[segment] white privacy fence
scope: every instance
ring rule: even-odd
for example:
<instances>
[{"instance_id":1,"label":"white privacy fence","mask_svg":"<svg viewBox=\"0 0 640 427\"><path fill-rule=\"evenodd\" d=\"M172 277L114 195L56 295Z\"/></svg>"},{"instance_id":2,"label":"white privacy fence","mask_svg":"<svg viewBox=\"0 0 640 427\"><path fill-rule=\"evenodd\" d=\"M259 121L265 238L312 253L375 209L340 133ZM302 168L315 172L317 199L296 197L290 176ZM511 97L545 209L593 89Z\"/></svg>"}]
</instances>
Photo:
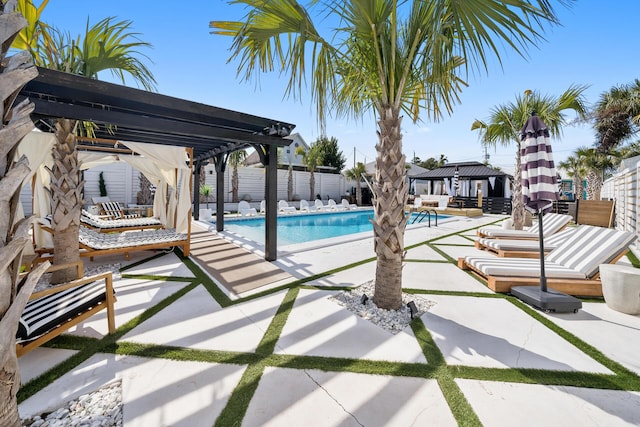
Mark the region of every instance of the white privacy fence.
<instances>
[{"instance_id":1,"label":"white privacy fence","mask_svg":"<svg viewBox=\"0 0 640 427\"><path fill-rule=\"evenodd\" d=\"M99 189L99 175L102 171L109 199L129 205L137 203L137 194L140 190L139 183L141 173L122 161L89 169L83 172L85 181L84 196L87 205L91 205L91 198L100 196ZM315 179L315 195L310 195L310 172L292 171L294 199L314 200L318 196L325 200L330 197L338 202L355 184L340 174L314 173ZM265 168L246 168L242 167L238 169L239 179L239 199L258 203L265 198ZM288 200L288 170L279 170L277 177L277 198ZM214 165L206 165L205 170L206 175L205 182L213 189L208 203L213 203L216 199L216 177ZM28 215L32 213L31 198L31 190L29 185L24 185L20 196L24 211ZM225 202L232 202L231 183L233 168L227 167L224 176L224 188Z\"/></svg>"},{"instance_id":2,"label":"white privacy fence","mask_svg":"<svg viewBox=\"0 0 640 427\"><path fill-rule=\"evenodd\" d=\"M630 231L635 233L640 241L640 227L637 219L637 215L640 210L640 196L639 192L640 182L640 158L634 158L636 161L628 161L623 164L624 169L622 169L612 177L604 182L601 194L601 199L611 199L615 200L615 227L620 230ZM640 243L637 239L635 245L640 248Z\"/></svg>"}]
</instances>

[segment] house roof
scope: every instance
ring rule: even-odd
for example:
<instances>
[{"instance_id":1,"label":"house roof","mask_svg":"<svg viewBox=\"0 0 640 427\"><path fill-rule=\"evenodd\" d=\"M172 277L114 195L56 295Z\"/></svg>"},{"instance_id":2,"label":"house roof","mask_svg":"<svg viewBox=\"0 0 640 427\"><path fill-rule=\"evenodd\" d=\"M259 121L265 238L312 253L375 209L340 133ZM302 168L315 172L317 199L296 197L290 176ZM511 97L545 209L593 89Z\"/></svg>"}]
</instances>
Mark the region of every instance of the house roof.
<instances>
[{"instance_id":1,"label":"house roof","mask_svg":"<svg viewBox=\"0 0 640 427\"><path fill-rule=\"evenodd\" d=\"M407 173L407 178L413 178L418 175L429 171L424 168L414 164L410 163L406 163L406 166L408 166ZM375 172L375 162L370 162L365 164L365 168L367 175L373 175Z\"/></svg>"},{"instance_id":2,"label":"house roof","mask_svg":"<svg viewBox=\"0 0 640 427\"><path fill-rule=\"evenodd\" d=\"M40 129L51 132L46 123L48 119L64 118L94 122L101 128L96 131L96 146L103 141L133 141L194 148L194 161L204 161L218 155L244 148L260 146L286 146L292 142L285 138L296 125L277 120L260 117L124 86L48 69L38 67L38 77L27 83L20 93L20 98L27 97L36 105L32 117Z\"/></svg>"},{"instance_id":3,"label":"house roof","mask_svg":"<svg viewBox=\"0 0 640 427\"><path fill-rule=\"evenodd\" d=\"M419 180L439 180L453 177L456 167L458 167L458 175L460 178L473 179L486 179L490 177L509 176L508 174L489 167L479 162L471 161L473 162L467 162L449 163L439 168L431 170L412 176L411 178Z\"/></svg>"}]
</instances>

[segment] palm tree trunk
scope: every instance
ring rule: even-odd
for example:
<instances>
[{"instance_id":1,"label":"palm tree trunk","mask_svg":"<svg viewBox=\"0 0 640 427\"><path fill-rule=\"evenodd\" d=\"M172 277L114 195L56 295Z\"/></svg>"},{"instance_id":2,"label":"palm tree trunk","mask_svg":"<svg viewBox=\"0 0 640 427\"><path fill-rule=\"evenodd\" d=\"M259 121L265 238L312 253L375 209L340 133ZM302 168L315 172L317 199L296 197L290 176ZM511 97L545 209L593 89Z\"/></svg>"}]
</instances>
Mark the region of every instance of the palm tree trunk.
<instances>
[{"instance_id":1,"label":"palm tree trunk","mask_svg":"<svg viewBox=\"0 0 640 427\"><path fill-rule=\"evenodd\" d=\"M524 223L524 206L522 196L521 162L521 145L519 141L517 145L516 167L514 173L514 189L512 197L512 217L515 230L522 230Z\"/></svg>"},{"instance_id":2,"label":"palm tree trunk","mask_svg":"<svg viewBox=\"0 0 640 427\"><path fill-rule=\"evenodd\" d=\"M79 261L79 231L81 210L83 205L82 192L84 182L81 178L80 167L76 148L77 144L74 130L76 122L68 119L59 119L56 125L56 142L53 148L53 166L50 171L51 181L51 198L53 219L52 225L55 232L53 237L54 251L54 265ZM62 283L75 279L75 273L73 268L54 272L51 279L52 283Z\"/></svg>"},{"instance_id":3,"label":"palm tree trunk","mask_svg":"<svg viewBox=\"0 0 640 427\"><path fill-rule=\"evenodd\" d=\"M596 171L590 171L587 175L587 199L592 200L600 200L601 181L599 175Z\"/></svg>"},{"instance_id":4,"label":"palm tree trunk","mask_svg":"<svg viewBox=\"0 0 640 427\"><path fill-rule=\"evenodd\" d=\"M288 175L287 190L288 200L293 200L293 177L292 168L290 164L288 170Z\"/></svg>"},{"instance_id":5,"label":"palm tree trunk","mask_svg":"<svg viewBox=\"0 0 640 427\"><path fill-rule=\"evenodd\" d=\"M582 183L582 178L578 176L574 176L573 180L574 188L574 192L575 200L581 200L583 196L583 191L584 191Z\"/></svg>"},{"instance_id":6,"label":"palm tree trunk","mask_svg":"<svg viewBox=\"0 0 640 427\"><path fill-rule=\"evenodd\" d=\"M360 183L360 179L359 178L356 182L356 202L358 206L362 206L362 191Z\"/></svg>"},{"instance_id":7,"label":"palm tree trunk","mask_svg":"<svg viewBox=\"0 0 640 427\"><path fill-rule=\"evenodd\" d=\"M37 76L37 70L26 51L10 56L6 55L15 37L27 23L21 15L14 13L15 3L0 2L0 57L2 61L0 68L0 154L0 223L0 264L5 266L0 271L0 366L0 426L20 426L16 395L20 386L20 377L15 348L15 337L20 316L34 287L47 265L43 264L29 273L26 278L18 275L18 270L22 262L22 250L31 241L29 235L31 220L21 220L13 226L22 183L29 172L28 160L24 156L15 163L14 158L16 148L25 135L35 127L29 116L33 110L33 104L26 100L15 106L13 104L16 96L24 85Z\"/></svg>"},{"instance_id":8,"label":"palm tree trunk","mask_svg":"<svg viewBox=\"0 0 640 427\"><path fill-rule=\"evenodd\" d=\"M402 304L402 266L404 247L404 233L407 222L404 210L408 197L408 189L406 183L406 170L405 165L406 159L402 152L401 118L399 112L388 106L382 113L378 123L379 129L379 142L376 146L377 153L375 174L372 185L376 195L374 205L374 219L372 220L374 232L374 247L377 257L375 282L374 303L380 308L398 310Z\"/></svg>"},{"instance_id":9,"label":"palm tree trunk","mask_svg":"<svg viewBox=\"0 0 640 427\"><path fill-rule=\"evenodd\" d=\"M316 198L314 194L315 192L315 178L313 169L311 169L310 172L310 199L313 200Z\"/></svg>"},{"instance_id":10,"label":"palm tree trunk","mask_svg":"<svg viewBox=\"0 0 640 427\"><path fill-rule=\"evenodd\" d=\"M232 174L232 202L237 203L239 200L238 191L239 193L239 181L238 170L237 166L234 166Z\"/></svg>"}]
</instances>

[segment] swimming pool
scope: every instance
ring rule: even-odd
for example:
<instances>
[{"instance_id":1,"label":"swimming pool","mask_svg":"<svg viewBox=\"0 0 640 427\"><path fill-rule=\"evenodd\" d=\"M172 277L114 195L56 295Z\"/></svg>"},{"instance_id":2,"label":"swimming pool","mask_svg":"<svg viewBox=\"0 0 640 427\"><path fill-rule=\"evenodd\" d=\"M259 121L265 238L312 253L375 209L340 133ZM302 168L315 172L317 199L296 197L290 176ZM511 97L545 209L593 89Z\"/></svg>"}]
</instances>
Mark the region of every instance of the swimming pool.
<instances>
[{"instance_id":1,"label":"swimming pool","mask_svg":"<svg viewBox=\"0 0 640 427\"><path fill-rule=\"evenodd\" d=\"M373 232L373 227L369 220L374 214L373 210L360 210L356 211L327 213L283 215L277 217L277 234L279 246L301 243L365 232ZM224 230L236 234L260 244L264 244L265 232L265 224L264 217L256 217L252 218L225 219ZM438 215L438 219L449 218L444 215ZM435 220L432 216L432 226Z\"/></svg>"}]
</instances>

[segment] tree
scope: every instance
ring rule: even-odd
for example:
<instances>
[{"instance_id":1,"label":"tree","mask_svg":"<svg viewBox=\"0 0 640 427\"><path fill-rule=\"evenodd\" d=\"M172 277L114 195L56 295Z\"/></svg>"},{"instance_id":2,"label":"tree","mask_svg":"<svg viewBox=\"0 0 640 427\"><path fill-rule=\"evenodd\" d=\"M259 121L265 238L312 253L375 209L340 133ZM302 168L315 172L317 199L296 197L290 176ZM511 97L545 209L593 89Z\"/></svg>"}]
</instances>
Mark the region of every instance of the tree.
<instances>
[{"instance_id":1,"label":"tree","mask_svg":"<svg viewBox=\"0 0 640 427\"><path fill-rule=\"evenodd\" d=\"M601 189L605 174L608 170L612 169L615 163L614 162L611 155L606 154L596 148L589 148L583 147L576 150L576 154L580 163L586 172L587 189L587 200L600 200Z\"/></svg>"},{"instance_id":2,"label":"tree","mask_svg":"<svg viewBox=\"0 0 640 427\"><path fill-rule=\"evenodd\" d=\"M355 167L346 171L345 176L349 179L356 181L356 201L357 205L362 205L362 193L361 186L362 176L366 174L366 170L365 165L361 162L357 162Z\"/></svg>"},{"instance_id":3,"label":"tree","mask_svg":"<svg viewBox=\"0 0 640 427\"><path fill-rule=\"evenodd\" d=\"M321 164L320 161L321 152L320 152L318 144L312 143L309 150L305 151L303 147L301 146L296 149L296 155L300 155L304 164L310 172L310 194L309 198L312 200L315 199L315 178L314 173L316 168Z\"/></svg>"},{"instance_id":4,"label":"tree","mask_svg":"<svg viewBox=\"0 0 640 427\"><path fill-rule=\"evenodd\" d=\"M130 31L131 21L117 21L111 17L106 18L91 27L87 18L85 34L74 39L70 35L40 21L39 16L45 3L41 4L37 14L32 13L34 8L32 0L21 0L19 7L27 11L28 27L33 33L18 40L15 47L22 47L28 49L37 65L44 67L72 73L96 79L101 71L109 71L124 83L127 74L149 91L154 89L155 81L151 73L141 60L138 49L150 47L149 43L138 41L137 34ZM52 226L55 232L53 237L54 253L54 265L79 260L79 248L77 243L79 238L80 215L83 203L82 195L84 183L81 176L76 147L76 132L91 134L93 124L83 123L63 118L57 120L52 126L55 130L56 142L52 151L54 163L50 170L51 182ZM61 283L73 279L75 272L71 269L55 271L51 279L52 283Z\"/></svg>"},{"instance_id":5,"label":"tree","mask_svg":"<svg viewBox=\"0 0 640 427\"><path fill-rule=\"evenodd\" d=\"M640 128L640 80L636 79L633 83L614 87L607 92L601 94L595 108L595 122L594 126L596 131L598 148L605 153L615 148L625 140L637 133Z\"/></svg>"},{"instance_id":6,"label":"tree","mask_svg":"<svg viewBox=\"0 0 640 427\"><path fill-rule=\"evenodd\" d=\"M447 157L443 154L441 154L439 160L436 159L432 157L420 163L418 163L418 165L426 169L431 170L441 167L448 162Z\"/></svg>"},{"instance_id":7,"label":"tree","mask_svg":"<svg viewBox=\"0 0 640 427\"><path fill-rule=\"evenodd\" d=\"M27 22L23 17L15 13L15 2L0 2L0 84L0 106L0 178L0 265L0 314L0 426L21 426L16 396L20 385L20 375L16 352L16 334L20 317L29 298L36 284L49 263L44 263L25 275L19 275L23 252L27 244L31 244L30 231L32 219L16 219L20 191L24 180L30 174L30 166L25 156L16 161L14 158L17 146L26 134L35 128L30 116L35 106L28 99L14 105L16 97L24 85L37 76L37 71L28 53L21 51L9 57L8 48Z\"/></svg>"},{"instance_id":8,"label":"tree","mask_svg":"<svg viewBox=\"0 0 640 427\"><path fill-rule=\"evenodd\" d=\"M231 152L228 159L230 165L233 167L232 178L232 202L237 203L239 200L239 194L238 196L239 189L239 185L238 166L246 159L247 155L246 150L242 149Z\"/></svg>"},{"instance_id":9,"label":"tree","mask_svg":"<svg viewBox=\"0 0 640 427\"><path fill-rule=\"evenodd\" d=\"M402 115L407 114L413 122L422 120L421 113L434 120L451 113L465 83L462 76L472 68L477 71L487 68L489 54L500 58L499 46L504 45L521 54L538 39L545 24L558 22L549 0L487 0L480 2L455 2L448 0L401 2L394 0L329 0L325 2L309 1L308 8L294 0L237 0L230 3L246 5L247 15L239 22L210 22L215 34L233 37L230 60L238 59L238 73L246 79L257 78L259 74L277 71L290 77L284 94L300 99L308 81L321 130L328 112L333 111L337 116L359 118L366 112L373 112L377 120L378 135L376 169L372 184L374 193L374 246L377 257L374 302L383 309L400 309L402 302L402 262L404 250L404 233L407 222L404 210L408 195L404 154L402 148ZM321 15L323 28L334 21L333 33L324 38L312 20L312 8L319 3L327 7Z\"/></svg>"},{"instance_id":10,"label":"tree","mask_svg":"<svg viewBox=\"0 0 640 427\"><path fill-rule=\"evenodd\" d=\"M576 200L581 200L583 195L584 190L583 185L583 179L586 172L582 163L580 159L577 155L573 155L566 158L564 162L559 162L558 166L565 170L567 172L568 176L572 178L574 196Z\"/></svg>"},{"instance_id":11,"label":"tree","mask_svg":"<svg viewBox=\"0 0 640 427\"><path fill-rule=\"evenodd\" d=\"M319 165L333 167L338 173L344 169L346 163L346 159L341 150L339 150L338 141L335 137L328 138L325 136L321 136L316 140L315 144L317 144L320 155Z\"/></svg>"},{"instance_id":12,"label":"tree","mask_svg":"<svg viewBox=\"0 0 640 427\"><path fill-rule=\"evenodd\" d=\"M537 114L549 129L551 137L559 138L562 133L562 127L568 123L564 111L572 110L582 118L586 116L586 106L583 94L587 86L572 85L558 97L547 95L543 96L539 92L528 90L517 96L514 102L503 104L493 108L487 121L475 120L470 129L481 132L481 140L483 144L492 145L500 144L506 146L515 144L517 149L515 159L514 186L512 206L512 218L516 229L522 229L524 222L524 206L522 198L521 173L521 137L520 132L528 117L533 113Z\"/></svg>"}]
</instances>

